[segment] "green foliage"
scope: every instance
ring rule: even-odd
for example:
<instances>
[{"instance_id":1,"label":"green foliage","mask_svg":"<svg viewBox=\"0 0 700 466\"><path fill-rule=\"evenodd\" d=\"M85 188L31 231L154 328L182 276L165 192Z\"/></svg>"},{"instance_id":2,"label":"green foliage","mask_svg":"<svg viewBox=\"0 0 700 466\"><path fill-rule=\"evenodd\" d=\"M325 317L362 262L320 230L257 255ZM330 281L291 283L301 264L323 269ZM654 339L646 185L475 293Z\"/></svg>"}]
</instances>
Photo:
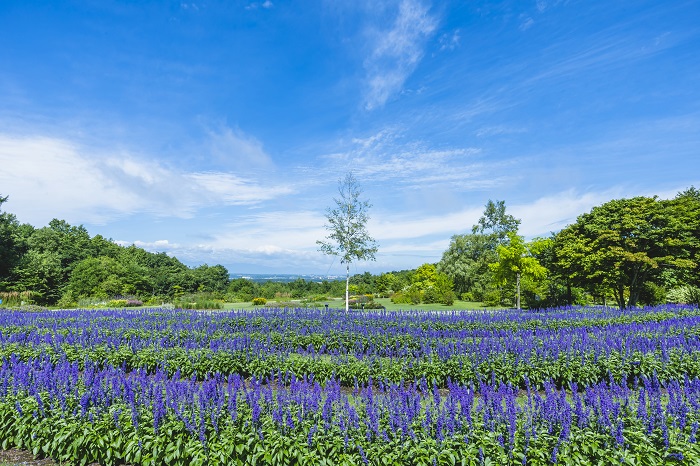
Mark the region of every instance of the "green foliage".
<instances>
[{"instance_id":1,"label":"green foliage","mask_svg":"<svg viewBox=\"0 0 700 466\"><path fill-rule=\"evenodd\" d=\"M395 292L391 297L391 301L396 304L414 304L413 301L408 293L400 292Z\"/></svg>"},{"instance_id":2,"label":"green foliage","mask_svg":"<svg viewBox=\"0 0 700 466\"><path fill-rule=\"evenodd\" d=\"M16 292L18 291L11 291L9 292L0 292L0 298L3 307L8 307L19 306L25 304L33 304L38 293L31 291Z\"/></svg>"},{"instance_id":3,"label":"green foliage","mask_svg":"<svg viewBox=\"0 0 700 466\"><path fill-rule=\"evenodd\" d=\"M366 224L369 219L367 212L371 205L368 201L359 199L362 192L358 181L352 173L348 173L344 179L339 181L339 198L334 198L336 208L329 208L326 214L327 222L326 229L330 232L325 241L317 241L320 251L326 254L339 256L342 263L346 264L356 260L373 260L377 249L375 242L366 231Z\"/></svg>"},{"instance_id":4,"label":"green foliage","mask_svg":"<svg viewBox=\"0 0 700 466\"><path fill-rule=\"evenodd\" d=\"M485 207L484 213L472 230L471 234L456 235L452 237L449 247L443 254L441 261L437 264L437 271L447 274L454 284L454 291L459 294L470 292L472 300L480 301L486 299L486 295L494 296L493 273L488 265L498 260L496 250L498 246L506 242L508 238L508 234L516 232L521 221L506 213L505 201L494 201L489 200Z\"/></svg>"},{"instance_id":5,"label":"green foliage","mask_svg":"<svg viewBox=\"0 0 700 466\"><path fill-rule=\"evenodd\" d=\"M668 302L675 303L680 303L700 305L700 288L688 285L676 288L675 288L668 292L667 297Z\"/></svg>"},{"instance_id":6,"label":"green foliage","mask_svg":"<svg viewBox=\"0 0 700 466\"><path fill-rule=\"evenodd\" d=\"M112 308L116 308L127 307L128 301L125 299L115 299L113 300L109 300L107 303L107 307Z\"/></svg>"},{"instance_id":7,"label":"green foliage","mask_svg":"<svg viewBox=\"0 0 700 466\"><path fill-rule=\"evenodd\" d=\"M256 295L258 293L259 287L256 283L251 280L244 278L238 278L230 281L227 288L227 298L233 301L251 301Z\"/></svg>"},{"instance_id":8,"label":"green foliage","mask_svg":"<svg viewBox=\"0 0 700 466\"><path fill-rule=\"evenodd\" d=\"M520 287L526 290L538 290L541 281L546 277L547 271L532 254L531 249L536 250L541 247L536 241L529 245L524 242L523 238L514 233L510 232L507 235L509 242L497 247L498 262L490 265L493 272L494 282L500 287L517 283L518 287L516 299L517 307L520 308Z\"/></svg>"},{"instance_id":9,"label":"green foliage","mask_svg":"<svg viewBox=\"0 0 700 466\"><path fill-rule=\"evenodd\" d=\"M368 201L359 199L362 192L359 183L352 173L348 173L344 179L339 181L339 198L334 198L336 208L328 208L326 214L327 221L326 230L330 232L325 241L317 241L320 251L326 254L340 257L341 263L346 264L346 312L349 305L349 264L355 260L374 260L377 249L376 243L366 230L366 225L369 218L367 212L371 205Z\"/></svg>"},{"instance_id":10,"label":"green foliage","mask_svg":"<svg viewBox=\"0 0 700 466\"><path fill-rule=\"evenodd\" d=\"M210 292L198 292L196 293L186 294L181 296L173 301L175 307L183 309L201 310L208 309L223 309L223 301L216 299L215 294Z\"/></svg>"},{"instance_id":11,"label":"green foliage","mask_svg":"<svg viewBox=\"0 0 700 466\"><path fill-rule=\"evenodd\" d=\"M12 279L12 273L14 269L27 249L27 238L31 235L33 228L28 225L20 225L15 216L9 213L0 211L0 291L7 288ZM7 195L4 197L0 195L0 208L8 199Z\"/></svg>"},{"instance_id":12,"label":"green foliage","mask_svg":"<svg viewBox=\"0 0 700 466\"><path fill-rule=\"evenodd\" d=\"M559 232L554 239L556 259L552 262L560 275L595 294L613 293L619 308L632 307L638 303L647 283L652 282L659 285L663 270L670 269L677 280L692 280L697 269L698 231L698 220L687 215L687 211L700 213L700 202L691 193L669 201L660 201L656 198L641 197L614 200L592 209L589 213L581 215L576 222Z\"/></svg>"},{"instance_id":13,"label":"green foliage","mask_svg":"<svg viewBox=\"0 0 700 466\"><path fill-rule=\"evenodd\" d=\"M471 292L476 300L482 299L484 291L491 287L491 271L487 265L496 261L495 247L492 236L477 234L454 235L447 250L443 254L441 261L437 264L437 270L447 274L453 280L457 293Z\"/></svg>"},{"instance_id":14,"label":"green foliage","mask_svg":"<svg viewBox=\"0 0 700 466\"><path fill-rule=\"evenodd\" d=\"M396 275L392 273L383 273L377 277L375 282L376 284L375 290L378 294L383 295L389 295L396 291L398 282Z\"/></svg>"},{"instance_id":15,"label":"green foliage","mask_svg":"<svg viewBox=\"0 0 700 466\"><path fill-rule=\"evenodd\" d=\"M477 224L472 227L472 233L477 234L484 234L493 238L495 243L499 244L507 241L509 233L517 233L521 221L506 213L505 201L495 201L489 200L485 206L484 212Z\"/></svg>"},{"instance_id":16,"label":"green foliage","mask_svg":"<svg viewBox=\"0 0 700 466\"><path fill-rule=\"evenodd\" d=\"M639 299L640 304L649 305L653 305L662 304L667 302L667 293L666 289L662 286L650 281L644 283L640 292Z\"/></svg>"}]
</instances>

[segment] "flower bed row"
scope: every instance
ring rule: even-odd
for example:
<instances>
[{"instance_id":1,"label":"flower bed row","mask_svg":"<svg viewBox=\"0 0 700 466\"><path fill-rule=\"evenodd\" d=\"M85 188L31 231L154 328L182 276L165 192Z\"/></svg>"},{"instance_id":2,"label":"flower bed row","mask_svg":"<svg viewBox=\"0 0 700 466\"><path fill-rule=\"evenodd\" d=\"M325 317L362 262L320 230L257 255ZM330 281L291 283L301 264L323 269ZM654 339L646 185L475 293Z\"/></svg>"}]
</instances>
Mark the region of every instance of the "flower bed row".
<instances>
[{"instance_id":1,"label":"flower bed row","mask_svg":"<svg viewBox=\"0 0 700 466\"><path fill-rule=\"evenodd\" d=\"M143 371L128 374L118 368L87 366L81 371L76 363L35 360L26 362L5 360L0 371L0 446L24 448L72 464L100 463L104 465L131 464L206 465L229 464L399 464L403 465L462 464L549 464L565 459L566 464L698 464L700 448L696 442L700 417L700 380L687 378L662 384L656 379L643 379L635 389L612 382L560 390L548 382L542 391L527 390L524 394L508 384L450 385L442 392L423 381L404 385L380 383L361 385L345 391L337 381L331 380L323 387L314 380L289 377L245 380L238 375L209 377L202 382Z\"/></svg>"},{"instance_id":2,"label":"flower bed row","mask_svg":"<svg viewBox=\"0 0 700 466\"><path fill-rule=\"evenodd\" d=\"M204 379L208 374L262 376L276 370L301 376L312 375L318 380L337 378L344 386L374 378L397 382L425 379L443 388L450 381L464 384L486 380L509 383L524 389L526 377L535 388L550 379L560 388L574 382L585 386L608 379L633 384L638 377L654 375L663 381L700 376L700 309L686 306L666 306L625 312L607 308L559 309L527 314L499 313L375 313L362 314L300 309L284 309L210 314L162 311L72 311L28 315L19 313L1 316L4 326L0 336L0 358L14 356L24 360L47 357L56 362L64 360L118 366L127 370L144 369L152 373L159 369ZM512 331L510 316L523 327Z\"/></svg>"}]
</instances>

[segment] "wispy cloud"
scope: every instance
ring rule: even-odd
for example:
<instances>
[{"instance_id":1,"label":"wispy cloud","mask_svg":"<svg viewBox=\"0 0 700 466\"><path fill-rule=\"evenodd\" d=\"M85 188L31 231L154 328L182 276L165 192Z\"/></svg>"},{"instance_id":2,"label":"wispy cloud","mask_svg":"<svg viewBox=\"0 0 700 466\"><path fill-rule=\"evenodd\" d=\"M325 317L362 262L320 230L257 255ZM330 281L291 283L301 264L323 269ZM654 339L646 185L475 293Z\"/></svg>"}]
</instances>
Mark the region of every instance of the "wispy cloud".
<instances>
[{"instance_id":1,"label":"wispy cloud","mask_svg":"<svg viewBox=\"0 0 700 466\"><path fill-rule=\"evenodd\" d=\"M351 170L363 179L372 182L399 184L402 188L431 189L437 185L444 188L448 187L461 191L496 186L504 182L507 177L502 169L513 164L513 160L499 161L484 161L480 149L475 147L433 148L418 140L406 141L401 132L394 129L385 129L365 138L354 138L349 143L341 144L344 149L321 157L327 162L325 166L305 167L306 172L313 172L318 176L327 178L331 173L337 173L340 166L344 170Z\"/></svg>"},{"instance_id":2,"label":"wispy cloud","mask_svg":"<svg viewBox=\"0 0 700 466\"><path fill-rule=\"evenodd\" d=\"M256 138L245 133L238 128L232 128L225 126L219 128L207 130L208 140L208 144L204 146L207 153L225 167L233 169L239 172L249 172L255 170L261 170L268 171L273 168L273 162L271 158L265 151L262 143Z\"/></svg>"},{"instance_id":3,"label":"wispy cloud","mask_svg":"<svg viewBox=\"0 0 700 466\"><path fill-rule=\"evenodd\" d=\"M273 2L269 0L266 0L262 2L253 2L249 4L245 7L245 9L250 10L254 10L260 8L266 9L270 9L274 7L274 6Z\"/></svg>"},{"instance_id":4,"label":"wispy cloud","mask_svg":"<svg viewBox=\"0 0 700 466\"><path fill-rule=\"evenodd\" d=\"M489 126L480 128L474 132L477 137L486 137L503 135L514 134L518 134L528 132L525 128L520 127L516 127L504 125L497 125L493 126Z\"/></svg>"},{"instance_id":5,"label":"wispy cloud","mask_svg":"<svg viewBox=\"0 0 700 466\"><path fill-rule=\"evenodd\" d=\"M442 34L439 39L440 51L451 50L455 50L460 44L461 38L461 34L459 29L455 29L451 34L449 33Z\"/></svg>"},{"instance_id":6,"label":"wispy cloud","mask_svg":"<svg viewBox=\"0 0 700 466\"><path fill-rule=\"evenodd\" d=\"M318 252L315 241L326 236L327 232L324 227L326 220L322 212L310 210L284 211L280 210L238 217L235 223L223 226L210 238L195 244L185 244L167 240L147 241L136 240L132 243L153 251L164 251L190 263L250 264L260 268L270 267L279 272L321 272L342 273L342 268L337 261ZM383 271L417 267L421 263L439 261L453 235L468 233L483 213L483 205L470 205L443 214L423 215L416 212L397 213L391 212L373 212L367 229L380 245L376 262L355 264L353 273L366 270ZM509 213L522 220L520 233L528 238L548 235L575 221L577 217L594 207L615 198L658 194L662 197L674 197L676 190L661 193L645 192L633 192L617 186L604 191L581 192L571 189L538 198L526 203L508 205ZM125 245L132 242L120 241Z\"/></svg>"},{"instance_id":7,"label":"wispy cloud","mask_svg":"<svg viewBox=\"0 0 700 466\"><path fill-rule=\"evenodd\" d=\"M382 106L393 96L400 92L407 78L411 75L418 65L424 54L424 48L427 41L433 34L437 26L437 18L429 13L429 7L418 0L402 0L399 6L397 16L389 29L378 29L371 32L371 52L364 62L367 89L365 97L365 108L369 111Z\"/></svg>"},{"instance_id":8,"label":"wispy cloud","mask_svg":"<svg viewBox=\"0 0 700 466\"><path fill-rule=\"evenodd\" d=\"M559 49L563 46L569 47L575 51L558 60L552 62L550 66L539 73L524 81L524 84L530 84L544 80L560 78L578 74L584 71L594 71L602 69L617 68L628 65L633 62L648 58L674 46L683 41L685 37L665 35L650 37L640 37L633 40L620 26L608 29L594 35L581 45L566 42L554 44L543 54L557 54Z\"/></svg>"},{"instance_id":9,"label":"wispy cloud","mask_svg":"<svg viewBox=\"0 0 700 466\"><path fill-rule=\"evenodd\" d=\"M138 213L147 213L164 217L190 217L200 208L215 205L252 205L290 193L292 189L286 185L277 183L273 186L266 186L229 172L186 171L186 169L170 167L160 162L144 159L131 154L96 154L94 150L60 139L40 137L15 137L0 135L0 186L3 194L11 197L13 210L21 220L40 225L55 217L74 222L103 223L112 219Z\"/></svg>"}]
</instances>

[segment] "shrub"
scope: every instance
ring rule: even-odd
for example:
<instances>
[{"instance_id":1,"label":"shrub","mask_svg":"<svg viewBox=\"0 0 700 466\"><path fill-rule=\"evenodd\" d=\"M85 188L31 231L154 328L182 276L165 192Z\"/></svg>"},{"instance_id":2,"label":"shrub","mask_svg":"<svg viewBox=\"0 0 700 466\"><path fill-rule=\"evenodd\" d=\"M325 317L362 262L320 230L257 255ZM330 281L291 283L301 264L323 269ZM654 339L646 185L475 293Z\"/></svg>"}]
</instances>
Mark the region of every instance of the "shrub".
<instances>
[{"instance_id":1,"label":"shrub","mask_svg":"<svg viewBox=\"0 0 700 466\"><path fill-rule=\"evenodd\" d=\"M422 300L424 303L431 304L440 302L440 294L438 289L434 286L428 286L423 292Z\"/></svg>"},{"instance_id":2,"label":"shrub","mask_svg":"<svg viewBox=\"0 0 700 466\"><path fill-rule=\"evenodd\" d=\"M663 287L656 284L652 282L645 282L643 286L639 297L639 301L644 304L651 305L655 305L665 303L667 298L667 292Z\"/></svg>"},{"instance_id":3,"label":"shrub","mask_svg":"<svg viewBox=\"0 0 700 466\"><path fill-rule=\"evenodd\" d=\"M422 302L423 294L422 290L418 287L414 285L413 285L408 289L407 294L409 297L412 304L419 304Z\"/></svg>"},{"instance_id":4,"label":"shrub","mask_svg":"<svg viewBox=\"0 0 700 466\"><path fill-rule=\"evenodd\" d=\"M263 297L255 297L257 298L253 298L252 303L254 305L264 305L267 303L267 299Z\"/></svg>"},{"instance_id":5,"label":"shrub","mask_svg":"<svg viewBox=\"0 0 700 466\"><path fill-rule=\"evenodd\" d=\"M64 309L77 308L78 304L76 299L71 292L65 292L62 296L57 303L57 307Z\"/></svg>"},{"instance_id":6,"label":"shrub","mask_svg":"<svg viewBox=\"0 0 700 466\"><path fill-rule=\"evenodd\" d=\"M406 293L400 292L396 292L398 293L394 293L391 297L391 301L396 304L412 304L411 298Z\"/></svg>"},{"instance_id":7,"label":"shrub","mask_svg":"<svg viewBox=\"0 0 700 466\"><path fill-rule=\"evenodd\" d=\"M372 301L373 302L361 303L356 303L348 306L350 307L348 308L355 309L387 309L380 303L379 303Z\"/></svg>"},{"instance_id":8,"label":"shrub","mask_svg":"<svg viewBox=\"0 0 700 466\"><path fill-rule=\"evenodd\" d=\"M695 304L700 305L700 288L688 285L676 288L669 291L667 297L667 301L672 303L676 303Z\"/></svg>"},{"instance_id":9,"label":"shrub","mask_svg":"<svg viewBox=\"0 0 700 466\"><path fill-rule=\"evenodd\" d=\"M443 292L441 297L440 298L439 302L444 305L450 306L454 304L455 298L455 294L452 290L448 290L444 292Z\"/></svg>"},{"instance_id":10,"label":"shrub","mask_svg":"<svg viewBox=\"0 0 700 466\"><path fill-rule=\"evenodd\" d=\"M0 292L0 300L2 300L2 306L16 306L21 305L34 304L36 299L40 297L39 293L32 291L24 291L20 292L16 291L10 291L6 292Z\"/></svg>"},{"instance_id":11,"label":"shrub","mask_svg":"<svg viewBox=\"0 0 700 466\"><path fill-rule=\"evenodd\" d=\"M112 308L117 308L126 307L128 302L128 300L124 299L115 299L107 302L107 307Z\"/></svg>"},{"instance_id":12,"label":"shrub","mask_svg":"<svg viewBox=\"0 0 700 466\"><path fill-rule=\"evenodd\" d=\"M501 303L501 295L499 291L494 289L495 290L489 290L484 293L483 303L487 306L499 306Z\"/></svg>"},{"instance_id":13,"label":"shrub","mask_svg":"<svg viewBox=\"0 0 700 466\"><path fill-rule=\"evenodd\" d=\"M474 294L471 292L465 292L461 294L461 300L471 302L477 301L475 298Z\"/></svg>"},{"instance_id":14,"label":"shrub","mask_svg":"<svg viewBox=\"0 0 700 466\"><path fill-rule=\"evenodd\" d=\"M194 302L186 302L176 301L175 306L184 309L198 310L207 309L223 309L223 303L217 301L209 300L201 300Z\"/></svg>"}]
</instances>

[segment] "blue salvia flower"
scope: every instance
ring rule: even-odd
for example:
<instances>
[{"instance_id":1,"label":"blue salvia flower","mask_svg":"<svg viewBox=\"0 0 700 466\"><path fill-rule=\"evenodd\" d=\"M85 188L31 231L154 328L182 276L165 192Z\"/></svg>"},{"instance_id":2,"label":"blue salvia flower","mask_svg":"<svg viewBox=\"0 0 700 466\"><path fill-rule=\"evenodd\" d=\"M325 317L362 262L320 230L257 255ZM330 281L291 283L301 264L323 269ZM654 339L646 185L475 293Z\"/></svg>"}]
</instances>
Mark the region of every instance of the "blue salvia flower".
<instances>
[{"instance_id":1,"label":"blue salvia flower","mask_svg":"<svg viewBox=\"0 0 700 466\"><path fill-rule=\"evenodd\" d=\"M700 427L697 421L695 421L691 426L691 430L688 441L691 443L696 443L696 435L699 427Z\"/></svg>"},{"instance_id":2,"label":"blue salvia flower","mask_svg":"<svg viewBox=\"0 0 700 466\"><path fill-rule=\"evenodd\" d=\"M556 464L557 464L558 458L559 446L558 444L553 448L550 459L551 463Z\"/></svg>"},{"instance_id":3,"label":"blue salvia flower","mask_svg":"<svg viewBox=\"0 0 700 466\"><path fill-rule=\"evenodd\" d=\"M368 465L369 463L369 462L365 453L363 449L359 444L358 446L358 450L360 454L363 464Z\"/></svg>"}]
</instances>

